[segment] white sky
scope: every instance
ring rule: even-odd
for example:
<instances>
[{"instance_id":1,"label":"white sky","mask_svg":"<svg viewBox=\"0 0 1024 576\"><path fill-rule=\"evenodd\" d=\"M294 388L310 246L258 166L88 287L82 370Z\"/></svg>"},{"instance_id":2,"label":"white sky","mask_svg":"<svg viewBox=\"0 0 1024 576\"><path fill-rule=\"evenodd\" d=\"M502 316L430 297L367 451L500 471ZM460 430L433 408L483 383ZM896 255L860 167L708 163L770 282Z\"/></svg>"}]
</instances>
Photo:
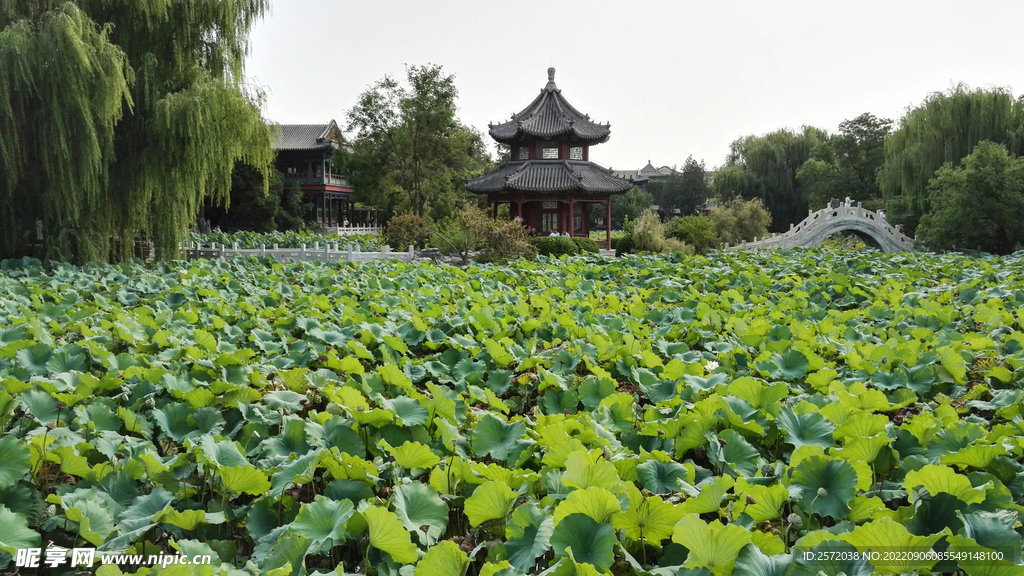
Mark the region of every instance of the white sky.
<instances>
[{"instance_id":1,"label":"white sky","mask_svg":"<svg viewBox=\"0 0 1024 576\"><path fill-rule=\"evenodd\" d=\"M709 169L722 163L733 139L808 124L834 131L840 122L866 111L896 120L908 106L919 104L930 92L943 91L960 81L975 87L1011 86L1018 95L1024 87L1024 52L1021 37L1024 1L874 0L722 0L706 1L604 0L495 2L491 0L275 0L272 15L254 28L247 76L268 91L267 118L282 123L320 123L332 118L346 129L346 113L361 92L388 73L404 80L404 64L436 63L456 76L460 120L485 132L488 121L503 121L526 106L546 83L546 67L556 66L556 83L572 104L598 121L611 121L612 138L592 151L591 159L607 167L635 170L651 159L656 166L682 164L688 155L705 160Z\"/></svg>"}]
</instances>

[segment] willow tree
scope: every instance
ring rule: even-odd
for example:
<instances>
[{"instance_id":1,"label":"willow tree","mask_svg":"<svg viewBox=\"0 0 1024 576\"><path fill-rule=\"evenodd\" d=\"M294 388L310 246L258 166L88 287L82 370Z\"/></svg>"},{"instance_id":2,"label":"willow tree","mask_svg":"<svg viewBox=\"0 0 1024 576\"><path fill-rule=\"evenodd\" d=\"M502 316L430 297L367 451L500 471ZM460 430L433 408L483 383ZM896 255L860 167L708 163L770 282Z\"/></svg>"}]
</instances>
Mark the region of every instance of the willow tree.
<instances>
[{"instance_id":1,"label":"willow tree","mask_svg":"<svg viewBox=\"0 0 1024 576\"><path fill-rule=\"evenodd\" d=\"M33 244L41 244L47 258L83 260L122 259L131 255L134 239L151 239L161 255L176 256L182 239L205 197L226 205L230 194L232 169L237 161L247 162L266 177L272 164L271 132L260 116L261 93L244 88L243 67L251 25L269 9L269 0L78 0L7 0L0 11L0 216L7 225L0 233L0 257L29 253Z\"/></svg>"},{"instance_id":2,"label":"willow tree","mask_svg":"<svg viewBox=\"0 0 1024 576\"><path fill-rule=\"evenodd\" d=\"M896 208L890 213L913 228L920 216L928 212L931 205L928 186L938 169L947 163L956 165L973 151L978 143L986 140L1003 145L1013 154L1020 154L1024 145L1024 103L1015 99L1008 89L973 89L960 85L947 92L931 94L920 106L908 111L900 121L898 128L885 140L885 160L878 172L878 183L885 200Z\"/></svg>"},{"instance_id":3,"label":"willow tree","mask_svg":"<svg viewBox=\"0 0 1024 576\"><path fill-rule=\"evenodd\" d=\"M801 183L797 176L798 170L808 159L814 146L828 137L826 131L812 127L805 127L798 131L784 129L761 136L748 136L733 142L725 165L714 178L712 189L718 197L726 201L732 198L760 199L771 214L773 230L781 231L805 218L808 205L808 191Z\"/></svg>"}]
</instances>

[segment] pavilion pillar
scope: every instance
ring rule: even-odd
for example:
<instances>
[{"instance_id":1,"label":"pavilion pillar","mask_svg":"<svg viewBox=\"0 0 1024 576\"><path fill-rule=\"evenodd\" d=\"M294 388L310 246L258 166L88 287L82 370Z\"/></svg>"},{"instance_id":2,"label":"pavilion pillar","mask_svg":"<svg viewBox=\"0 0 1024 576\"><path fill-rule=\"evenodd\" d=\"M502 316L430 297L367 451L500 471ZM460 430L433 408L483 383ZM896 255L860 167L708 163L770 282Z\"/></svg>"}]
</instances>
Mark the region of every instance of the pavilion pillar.
<instances>
[{"instance_id":1,"label":"pavilion pillar","mask_svg":"<svg viewBox=\"0 0 1024 576\"><path fill-rule=\"evenodd\" d=\"M611 240L611 201L610 199L611 195L607 193L606 198L606 241L607 249L610 250L612 249Z\"/></svg>"},{"instance_id":2,"label":"pavilion pillar","mask_svg":"<svg viewBox=\"0 0 1024 576\"><path fill-rule=\"evenodd\" d=\"M568 233L571 238L574 234L574 197L573 193L569 193L569 206L568 229Z\"/></svg>"},{"instance_id":3,"label":"pavilion pillar","mask_svg":"<svg viewBox=\"0 0 1024 576\"><path fill-rule=\"evenodd\" d=\"M522 219L523 215L523 195L519 193L517 204L517 212L518 218Z\"/></svg>"},{"instance_id":4,"label":"pavilion pillar","mask_svg":"<svg viewBox=\"0 0 1024 576\"><path fill-rule=\"evenodd\" d=\"M497 201L493 201L495 202L492 202L492 219L497 220L498 211L498 207L499 203Z\"/></svg>"},{"instance_id":5,"label":"pavilion pillar","mask_svg":"<svg viewBox=\"0 0 1024 576\"><path fill-rule=\"evenodd\" d=\"M582 210L583 226L583 230L584 236L589 237L589 209L590 203L584 201Z\"/></svg>"}]
</instances>

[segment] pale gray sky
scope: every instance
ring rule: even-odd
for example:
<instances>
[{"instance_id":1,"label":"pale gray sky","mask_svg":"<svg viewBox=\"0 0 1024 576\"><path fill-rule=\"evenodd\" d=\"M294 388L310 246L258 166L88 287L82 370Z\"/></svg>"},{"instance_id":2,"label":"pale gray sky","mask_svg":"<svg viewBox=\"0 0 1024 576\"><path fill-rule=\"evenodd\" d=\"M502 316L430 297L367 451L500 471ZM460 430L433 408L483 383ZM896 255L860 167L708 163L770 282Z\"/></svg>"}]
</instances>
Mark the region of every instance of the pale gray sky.
<instances>
[{"instance_id":1,"label":"pale gray sky","mask_svg":"<svg viewBox=\"0 0 1024 576\"><path fill-rule=\"evenodd\" d=\"M362 91L386 74L404 79L404 64L437 63L456 76L461 120L485 132L488 121L502 121L528 104L545 84L547 66L557 67L556 83L572 104L598 121L611 121L611 139L592 151L591 160L618 169L640 168L650 159L657 165L681 164L689 154L705 160L709 169L723 162L729 143L741 136L808 124L834 130L841 121L866 111L896 120L908 106L920 103L929 92L942 91L961 81L975 87L1011 86L1018 95L1024 88L1024 56L1020 38L1024 1L785 0L645 1L600 0L495 2L488 0L275 0L272 15L254 28L247 76L268 91L267 118L282 123L317 123L333 118L345 129L345 114Z\"/></svg>"}]
</instances>

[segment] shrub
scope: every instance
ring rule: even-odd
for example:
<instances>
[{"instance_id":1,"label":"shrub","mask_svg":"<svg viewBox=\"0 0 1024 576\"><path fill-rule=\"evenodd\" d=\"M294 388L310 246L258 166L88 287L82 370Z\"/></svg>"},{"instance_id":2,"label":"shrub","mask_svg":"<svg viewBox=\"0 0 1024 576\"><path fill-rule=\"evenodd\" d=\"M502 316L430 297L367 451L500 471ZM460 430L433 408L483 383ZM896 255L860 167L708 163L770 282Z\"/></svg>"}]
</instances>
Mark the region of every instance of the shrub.
<instances>
[{"instance_id":1,"label":"shrub","mask_svg":"<svg viewBox=\"0 0 1024 576\"><path fill-rule=\"evenodd\" d=\"M573 255L577 255L581 252L579 246L569 238L551 236L553 237L534 237L529 240L530 244L536 248L538 254L550 256Z\"/></svg>"},{"instance_id":2,"label":"shrub","mask_svg":"<svg viewBox=\"0 0 1024 576\"><path fill-rule=\"evenodd\" d=\"M411 245L420 248L424 247L430 238L431 234L427 227L426 221L421 217L412 213L405 213L391 219L383 231L383 235L386 243L396 250L404 250Z\"/></svg>"},{"instance_id":3,"label":"shrub","mask_svg":"<svg viewBox=\"0 0 1024 576\"><path fill-rule=\"evenodd\" d=\"M482 255L483 261L492 262L500 262L520 258L531 258L536 255L537 250L530 242L529 234L523 224L521 219L517 218L512 220L502 220L493 223L487 235L485 243L486 247L485 251Z\"/></svg>"},{"instance_id":4,"label":"shrub","mask_svg":"<svg viewBox=\"0 0 1024 576\"><path fill-rule=\"evenodd\" d=\"M628 223L626 227L630 230L627 242L620 241L617 248L617 254L629 252L662 252L667 251L693 254L693 248L674 238L666 238L664 227L657 213L652 210L647 210L636 221Z\"/></svg>"},{"instance_id":5,"label":"shrub","mask_svg":"<svg viewBox=\"0 0 1024 576\"><path fill-rule=\"evenodd\" d=\"M746 201L735 199L715 208L708 214L719 242L734 245L744 241L748 241L767 236L768 228L771 222L771 216L760 199Z\"/></svg>"},{"instance_id":6,"label":"shrub","mask_svg":"<svg viewBox=\"0 0 1024 576\"><path fill-rule=\"evenodd\" d=\"M705 254L716 247L718 240L712 222L709 218L701 216L687 216L672 219L665 227L667 237L679 240L692 247L696 253Z\"/></svg>"},{"instance_id":7,"label":"shrub","mask_svg":"<svg viewBox=\"0 0 1024 576\"><path fill-rule=\"evenodd\" d=\"M616 252L616 257L619 257L625 254L633 252L633 242L631 237L627 236L613 240L612 245Z\"/></svg>"},{"instance_id":8,"label":"shrub","mask_svg":"<svg viewBox=\"0 0 1024 576\"><path fill-rule=\"evenodd\" d=\"M574 237L570 239L579 247L581 253L599 253L599 248L596 242L590 238L582 237Z\"/></svg>"}]
</instances>

